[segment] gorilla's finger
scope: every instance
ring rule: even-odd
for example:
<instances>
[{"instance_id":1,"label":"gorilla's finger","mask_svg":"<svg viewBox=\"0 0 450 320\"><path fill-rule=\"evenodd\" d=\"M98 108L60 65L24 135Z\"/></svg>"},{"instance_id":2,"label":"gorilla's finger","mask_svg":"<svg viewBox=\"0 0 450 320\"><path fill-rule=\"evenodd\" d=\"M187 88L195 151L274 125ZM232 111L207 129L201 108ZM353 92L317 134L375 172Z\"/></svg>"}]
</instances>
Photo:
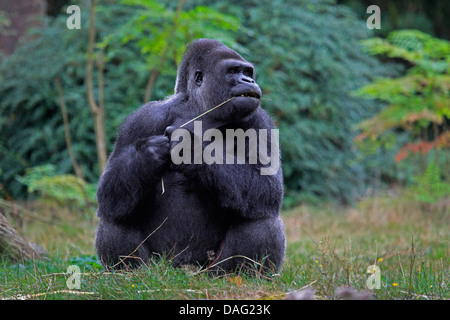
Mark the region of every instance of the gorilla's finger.
<instances>
[{"instance_id":1,"label":"gorilla's finger","mask_svg":"<svg viewBox=\"0 0 450 320\"><path fill-rule=\"evenodd\" d=\"M177 127L173 126L169 126L165 129L164 136L169 138L169 141L171 136L173 132L173 131L177 129Z\"/></svg>"}]
</instances>

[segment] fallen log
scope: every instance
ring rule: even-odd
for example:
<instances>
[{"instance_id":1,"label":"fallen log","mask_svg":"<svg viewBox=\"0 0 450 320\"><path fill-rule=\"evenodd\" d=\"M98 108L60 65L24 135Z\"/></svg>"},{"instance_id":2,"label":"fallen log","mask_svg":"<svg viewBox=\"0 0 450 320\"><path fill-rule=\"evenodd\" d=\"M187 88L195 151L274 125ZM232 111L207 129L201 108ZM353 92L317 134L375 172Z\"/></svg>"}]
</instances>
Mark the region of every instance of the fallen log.
<instances>
[{"instance_id":1,"label":"fallen log","mask_svg":"<svg viewBox=\"0 0 450 320\"><path fill-rule=\"evenodd\" d=\"M0 211L0 257L6 257L12 260L18 261L28 259L37 258L41 256L42 252L34 245L30 243L12 226L4 215Z\"/></svg>"}]
</instances>

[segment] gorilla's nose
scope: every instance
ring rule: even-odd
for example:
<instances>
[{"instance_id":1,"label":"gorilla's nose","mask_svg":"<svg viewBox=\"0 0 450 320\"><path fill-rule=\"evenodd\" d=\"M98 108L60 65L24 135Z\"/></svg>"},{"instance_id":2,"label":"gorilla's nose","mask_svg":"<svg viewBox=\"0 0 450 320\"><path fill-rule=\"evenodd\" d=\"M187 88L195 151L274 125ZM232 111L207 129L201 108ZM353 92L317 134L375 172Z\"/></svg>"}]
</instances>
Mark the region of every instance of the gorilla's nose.
<instances>
[{"instance_id":1,"label":"gorilla's nose","mask_svg":"<svg viewBox=\"0 0 450 320\"><path fill-rule=\"evenodd\" d=\"M251 78L247 76L242 74L243 75L240 75L239 79L239 83L255 83L255 81Z\"/></svg>"}]
</instances>

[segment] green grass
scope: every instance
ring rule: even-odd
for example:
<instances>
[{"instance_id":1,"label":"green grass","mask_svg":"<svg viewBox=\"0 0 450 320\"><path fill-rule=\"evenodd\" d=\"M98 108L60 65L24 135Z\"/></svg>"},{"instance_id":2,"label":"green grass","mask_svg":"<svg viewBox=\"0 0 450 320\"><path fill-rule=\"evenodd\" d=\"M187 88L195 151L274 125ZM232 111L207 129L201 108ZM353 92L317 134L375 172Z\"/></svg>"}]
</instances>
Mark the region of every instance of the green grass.
<instances>
[{"instance_id":1,"label":"green grass","mask_svg":"<svg viewBox=\"0 0 450 320\"><path fill-rule=\"evenodd\" d=\"M165 259L156 260L134 271L105 272L98 263L93 246L96 222L92 214L67 210L52 210L34 205L33 210L41 215L39 220L25 216L21 223L21 229L28 239L45 247L49 252L49 258L33 261L11 262L4 259L0 261L0 298L53 299L283 299L295 296L295 292L307 288L313 293L315 299L330 299L368 297L376 299L450 299L449 208L441 206L425 205L400 195L395 197L383 196L366 199L350 209L330 205L319 207L302 206L282 213L288 241L285 263L280 274L263 274L256 268L248 267L231 274L214 276L194 266L175 268ZM80 289L69 289L66 284L70 276L67 272L68 265L77 265L81 268ZM370 275L366 269L371 265L377 265L380 271L380 289L369 290L365 284Z\"/></svg>"}]
</instances>

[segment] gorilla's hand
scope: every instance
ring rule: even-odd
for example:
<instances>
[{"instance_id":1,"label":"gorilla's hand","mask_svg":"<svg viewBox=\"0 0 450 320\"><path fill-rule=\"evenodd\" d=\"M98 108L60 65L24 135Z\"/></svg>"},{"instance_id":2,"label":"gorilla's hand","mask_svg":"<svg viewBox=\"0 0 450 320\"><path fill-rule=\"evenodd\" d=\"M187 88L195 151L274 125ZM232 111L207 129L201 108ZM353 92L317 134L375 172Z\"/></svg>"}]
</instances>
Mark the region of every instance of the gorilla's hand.
<instances>
[{"instance_id":1,"label":"gorilla's hand","mask_svg":"<svg viewBox=\"0 0 450 320\"><path fill-rule=\"evenodd\" d=\"M140 146L142 151L147 158L153 160L157 164L162 165L166 163L170 160L170 142L168 137L163 135L156 135L158 136L153 136L143 141L142 145Z\"/></svg>"}]
</instances>

